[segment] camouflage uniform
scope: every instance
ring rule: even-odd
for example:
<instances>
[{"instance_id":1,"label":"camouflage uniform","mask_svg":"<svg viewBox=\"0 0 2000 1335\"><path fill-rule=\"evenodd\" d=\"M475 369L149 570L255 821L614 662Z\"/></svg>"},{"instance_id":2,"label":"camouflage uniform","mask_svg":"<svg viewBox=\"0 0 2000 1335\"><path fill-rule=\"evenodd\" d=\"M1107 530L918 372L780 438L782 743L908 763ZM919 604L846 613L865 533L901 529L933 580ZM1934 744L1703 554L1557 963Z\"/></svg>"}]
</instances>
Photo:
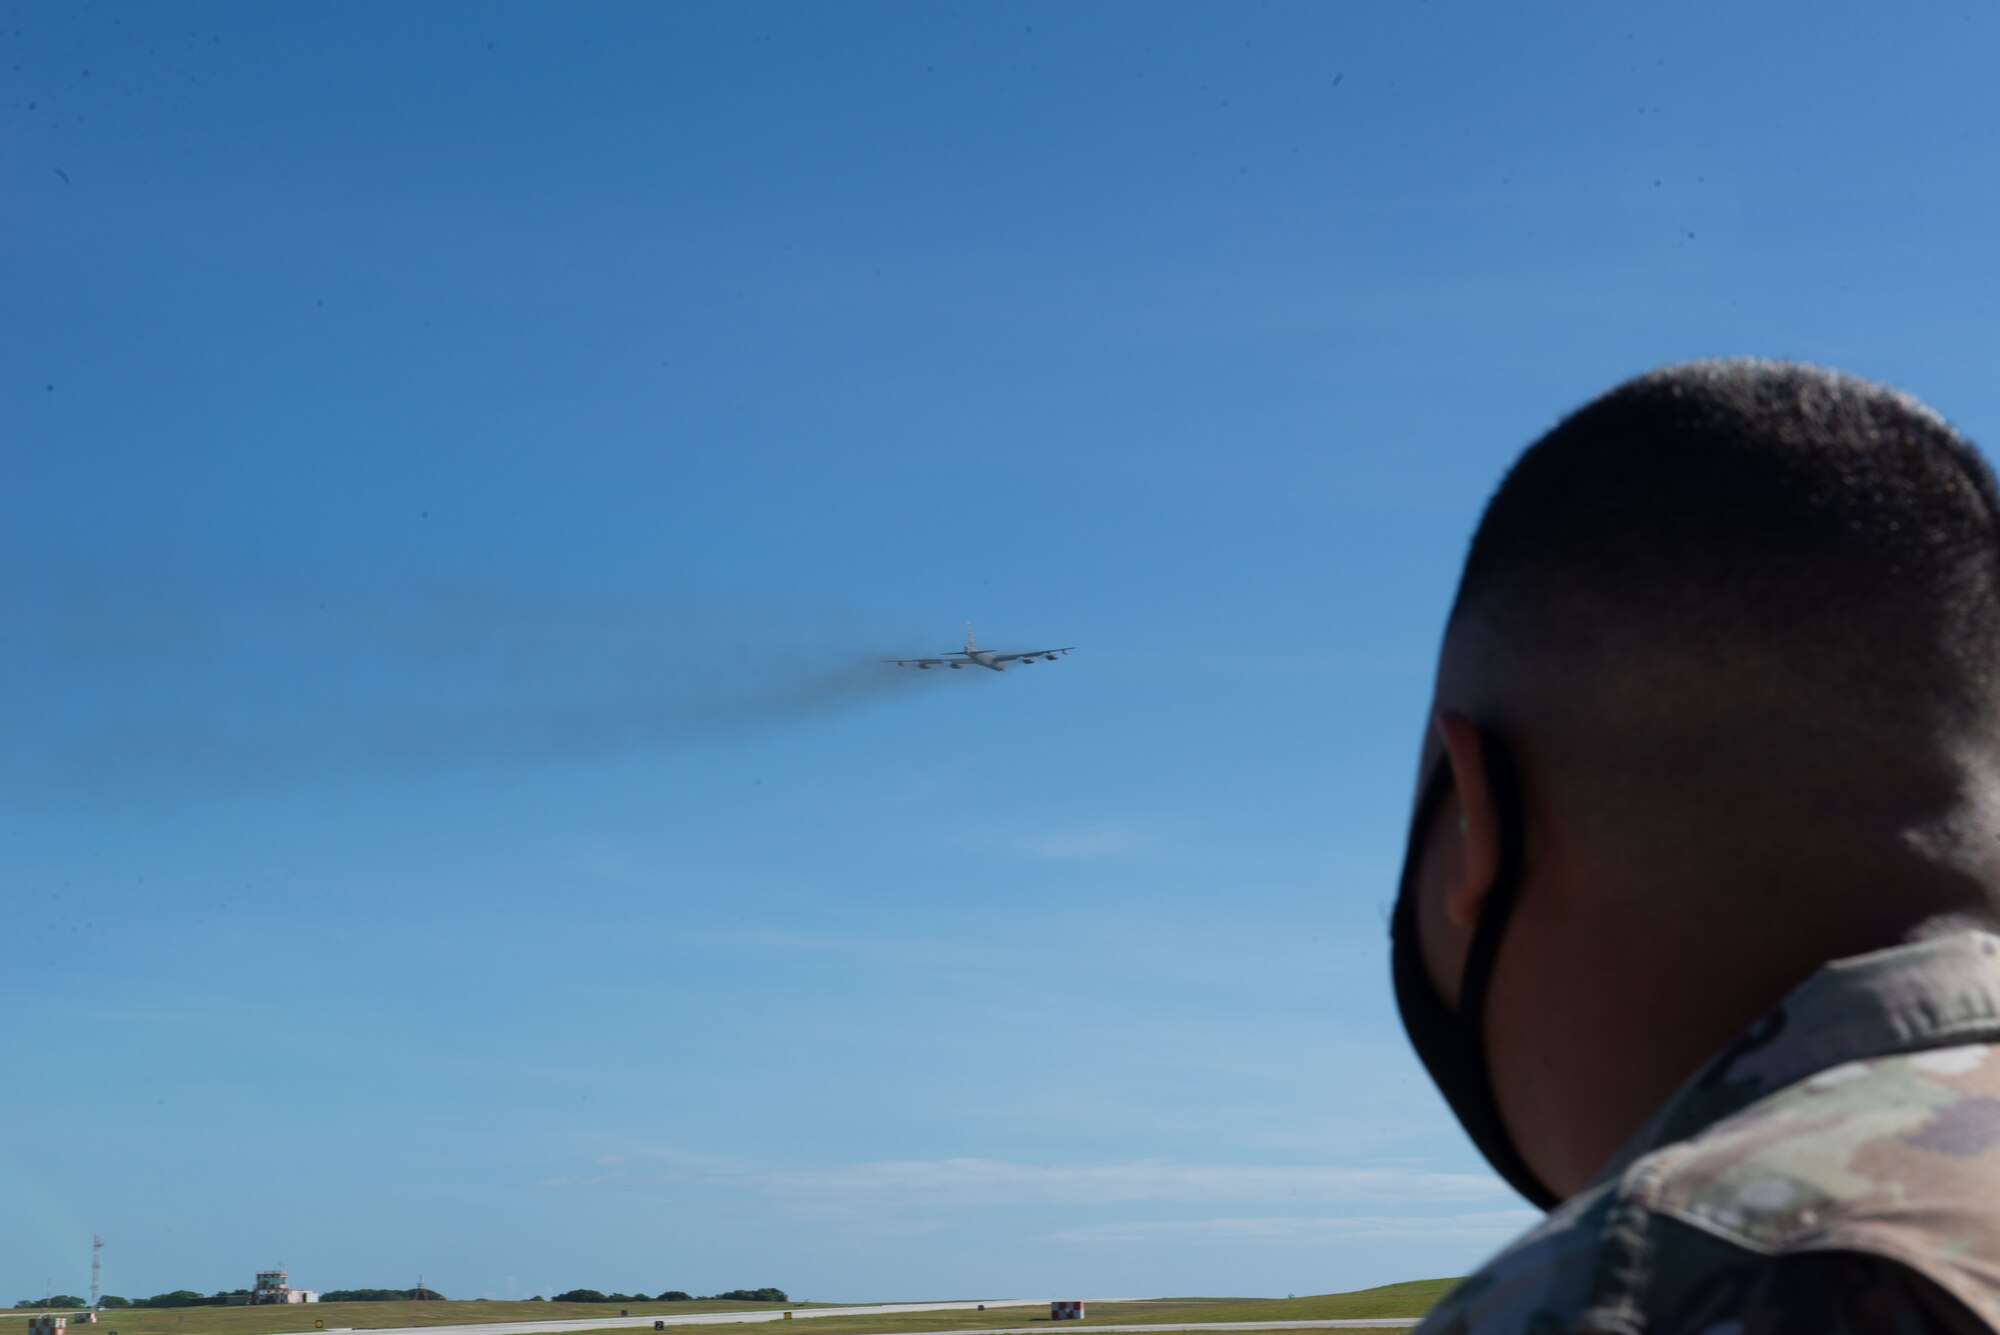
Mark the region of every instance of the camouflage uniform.
<instances>
[{"instance_id":1,"label":"camouflage uniform","mask_svg":"<svg viewBox=\"0 0 2000 1335\"><path fill-rule=\"evenodd\" d=\"M1453 1291L1420 1327L1420 1335L1501 1332L1686 1332L1690 1335L1755 1335L1776 1331L2000 1332L2000 936L1966 932L1831 963L1711 1061L1632 1137L1587 1187Z\"/></svg>"}]
</instances>

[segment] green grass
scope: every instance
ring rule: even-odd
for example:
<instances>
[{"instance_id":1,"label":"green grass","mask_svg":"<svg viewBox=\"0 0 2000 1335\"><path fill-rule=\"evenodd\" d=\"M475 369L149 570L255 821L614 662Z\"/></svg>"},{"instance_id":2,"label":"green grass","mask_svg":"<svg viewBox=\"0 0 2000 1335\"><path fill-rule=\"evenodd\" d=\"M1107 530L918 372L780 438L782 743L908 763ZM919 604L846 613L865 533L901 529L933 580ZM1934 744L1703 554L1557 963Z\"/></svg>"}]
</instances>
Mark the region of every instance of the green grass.
<instances>
[{"instance_id":1,"label":"green grass","mask_svg":"<svg viewBox=\"0 0 2000 1335\"><path fill-rule=\"evenodd\" d=\"M1176 1303L1199 1304L1171 1315L1126 1316L1123 1309L1143 1306L1139 1304L1120 1304L1104 1318L1104 1324L1182 1320L1210 1322L1346 1319L1374 1317L1418 1317L1427 1312L1459 1281L1453 1277L1402 1282L1353 1292L1307 1296L1293 1299L1230 1299L1164 1300L1145 1305L1157 1308ZM1096 1308L1090 1320L1082 1324L1099 1324Z\"/></svg>"},{"instance_id":2,"label":"green grass","mask_svg":"<svg viewBox=\"0 0 2000 1335\"><path fill-rule=\"evenodd\" d=\"M1092 1305L1084 1322L1050 1322L1045 1306L990 1307L987 1311L936 1311L829 1317L753 1329L759 1335L911 1335L927 1331L973 1332L998 1328L1047 1325L1051 1335L1079 1327L1153 1324L1414 1317L1423 1315L1457 1282L1449 1278L1405 1282L1360 1291L1286 1299L1174 1298ZM125 1309L102 1312L97 1327L73 1323L71 1335L273 1335L277 1332L311 1330L316 1319L328 1329L455 1325L489 1321L570 1320L616 1315L622 1308L637 1317L732 1311L767 1313L779 1309L773 1304L722 1302L599 1304L498 1301L457 1302L374 1302L292 1306ZM734 1322L678 1333L735 1332ZM793 1310L842 1304L789 1304ZM738 1335L753 1335L747 1325Z\"/></svg>"}]
</instances>

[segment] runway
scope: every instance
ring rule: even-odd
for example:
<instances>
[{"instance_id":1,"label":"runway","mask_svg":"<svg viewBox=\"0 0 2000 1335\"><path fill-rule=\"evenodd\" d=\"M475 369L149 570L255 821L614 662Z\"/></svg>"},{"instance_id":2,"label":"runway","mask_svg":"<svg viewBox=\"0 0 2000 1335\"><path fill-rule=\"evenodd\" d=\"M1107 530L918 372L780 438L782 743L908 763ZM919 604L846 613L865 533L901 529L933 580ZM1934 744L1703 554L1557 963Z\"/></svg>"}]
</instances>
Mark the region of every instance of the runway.
<instances>
[{"instance_id":1,"label":"runway","mask_svg":"<svg viewBox=\"0 0 2000 1335\"><path fill-rule=\"evenodd\" d=\"M363 1328L367 1335L557 1335L561 1333L621 1329L651 1330L656 1320L671 1326L783 1320L781 1311L632 1316L386 1328ZM1405 1328L1417 1325L1420 1318L1381 1317L1336 1319L1246 1322L1142 1324L1076 1322L1076 1327L1100 1329L1108 1333L1213 1332ZM913 1312L978 1310L978 1301L922 1304L891 1304L867 1307L792 1309L794 1320L831 1316L857 1316ZM1059 1326L1046 1322L1033 1326L925 1332L898 1331L893 1335L1051 1335ZM1002 1300L983 1303L987 1309L1045 1305L1047 1300ZM1132 1301L1128 1299L1092 1299L1086 1303ZM317 1331L299 1331L286 1335L323 1335ZM328 1327L329 1331L352 1328Z\"/></svg>"},{"instance_id":2,"label":"runway","mask_svg":"<svg viewBox=\"0 0 2000 1335\"><path fill-rule=\"evenodd\" d=\"M841 1307L788 1308L776 1305L769 1309L675 1315L658 1313L627 1317L609 1315L577 1319L512 1321L443 1326L434 1325L389 1328L365 1327L369 1335L436 1335L439 1331L455 1335L559 1335L564 1332L616 1329L652 1329L655 1320L670 1326L767 1322L783 1320L788 1311L794 1320L828 1317L848 1317L923 1312L1045 1306L1047 1299L999 1300L887 1304ZM306 1330L285 1335L323 1335L320 1331ZM1101 1299L1089 1301L1132 1301L1128 1299ZM328 1330L351 1329L328 1325ZM973 1335L967 1332L955 1332L951 1335Z\"/></svg>"}]
</instances>

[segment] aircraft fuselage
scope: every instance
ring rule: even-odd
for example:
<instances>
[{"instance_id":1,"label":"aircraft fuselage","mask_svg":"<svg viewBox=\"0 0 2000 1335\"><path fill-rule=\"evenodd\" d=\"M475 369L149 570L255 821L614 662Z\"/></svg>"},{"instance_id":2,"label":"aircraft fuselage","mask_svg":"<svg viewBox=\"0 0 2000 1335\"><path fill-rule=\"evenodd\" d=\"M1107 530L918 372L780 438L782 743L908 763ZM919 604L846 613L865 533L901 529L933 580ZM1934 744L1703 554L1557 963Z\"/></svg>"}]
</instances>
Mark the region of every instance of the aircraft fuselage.
<instances>
[{"instance_id":1,"label":"aircraft fuselage","mask_svg":"<svg viewBox=\"0 0 2000 1335\"><path fill-rule=\"evenodd\" d=\"M966 624L965 649L927 658L883 660L900 667L913 666L921 670L939 666L956 671L968 666L977 666L1001 673L1009 662L1032 663L1039 659L1054 662L1061 655L1069 653L1074 646L1070 646L1003 653L977 648L969 620Z\"/></svg>"}]
</instances>

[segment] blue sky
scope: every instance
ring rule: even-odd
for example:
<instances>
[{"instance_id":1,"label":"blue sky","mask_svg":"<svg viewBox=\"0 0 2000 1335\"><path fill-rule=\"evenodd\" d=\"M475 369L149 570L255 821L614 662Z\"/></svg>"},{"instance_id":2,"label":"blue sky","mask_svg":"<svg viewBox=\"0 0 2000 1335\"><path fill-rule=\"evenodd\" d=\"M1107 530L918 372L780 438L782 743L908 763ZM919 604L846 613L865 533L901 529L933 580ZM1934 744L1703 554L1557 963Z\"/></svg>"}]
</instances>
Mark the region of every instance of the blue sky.
<instances>
[{"instance_id":1,"label":"blue sky","mask_svg":"<svg viewBox=\"0 0 2000 1335\"><path fill-rule=\"evenodd\" d=\"M1826 361L1915 390L1981 440L1999 436L1995 13L1989 6L1478 6L910 5L0 5L0 442L0 892L16 978L0 1024L15 1089L0 1159L0 1301L86 1284L91 1233L104 1234L109 1292L238 1286L278 1262L316 1288L430 1283L452 1296L778 1284L808 1298L1312 1292L1464 1271L1531 1217L1471 1152L1405 1047L1386 988L1385 931L1431 654L1477 507L1514 453L1569 406L1654 363L1749 352ZM895 674L872 659L953 648L968 617L989 645L1079 644L1069 660L1006 674Z\"/></svg>"}]
</instances>

